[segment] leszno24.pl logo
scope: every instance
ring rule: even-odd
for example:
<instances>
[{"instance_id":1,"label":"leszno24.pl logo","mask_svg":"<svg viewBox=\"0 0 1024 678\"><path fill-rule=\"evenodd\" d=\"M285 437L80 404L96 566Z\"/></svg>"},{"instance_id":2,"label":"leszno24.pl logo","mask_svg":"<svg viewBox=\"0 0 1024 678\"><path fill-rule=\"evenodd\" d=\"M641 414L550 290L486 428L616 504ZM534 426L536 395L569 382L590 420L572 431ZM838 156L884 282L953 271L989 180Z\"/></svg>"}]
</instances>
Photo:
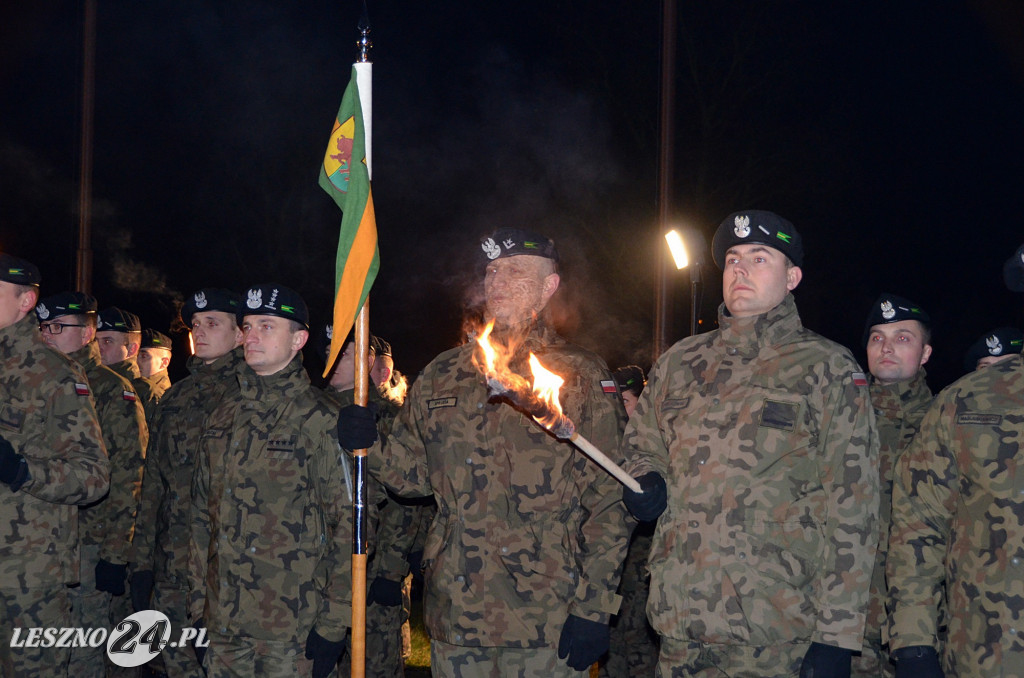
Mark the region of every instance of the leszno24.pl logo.
<instances>
[{"instance_id":1,"label":"leszno24.pl logo","mask_svg":"<svg viewBox=\"0 0 1024 678\"><path fill-rule=\"evenodd\" d=\"M187 647L190 652L192 646L207 647L206 629L183 627L178 638L171 640L171 624L167 616L157 610L145 610L133 614L123 620L111 632L104 628L44 628L38 627L13 629L11 647L99 647L105 644L107 654L111 662L122 667L137 667L149 662L166 647Z\"/></svg>"}]
</instances>

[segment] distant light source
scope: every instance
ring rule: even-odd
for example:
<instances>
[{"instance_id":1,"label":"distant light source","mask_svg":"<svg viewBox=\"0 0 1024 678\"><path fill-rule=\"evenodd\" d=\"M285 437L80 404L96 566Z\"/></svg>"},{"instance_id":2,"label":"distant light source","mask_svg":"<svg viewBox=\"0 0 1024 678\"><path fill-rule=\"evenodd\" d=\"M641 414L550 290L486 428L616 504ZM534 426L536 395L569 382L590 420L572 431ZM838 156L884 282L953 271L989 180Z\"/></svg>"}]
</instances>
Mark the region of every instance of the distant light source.
<instances>
[{"instance_id":1,"label":"distant light source","mask_svg":"<svg viewBox=\"0 0 1024 678\"><path fill-rule=\"evenodd\" d=\"M672 229L664 235L674 262L677 269L682 269L688 266L689 260L684 242L678 230Z\"/></svg>"}]
</instances>

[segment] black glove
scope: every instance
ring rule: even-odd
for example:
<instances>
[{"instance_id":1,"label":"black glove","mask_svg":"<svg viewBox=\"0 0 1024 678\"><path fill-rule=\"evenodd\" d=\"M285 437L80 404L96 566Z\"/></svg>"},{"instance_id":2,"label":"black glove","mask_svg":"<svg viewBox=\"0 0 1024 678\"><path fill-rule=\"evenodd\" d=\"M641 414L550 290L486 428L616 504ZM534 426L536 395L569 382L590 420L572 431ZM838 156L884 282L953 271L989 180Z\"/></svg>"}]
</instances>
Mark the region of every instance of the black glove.
<instances>
[{"instance_id":1,"label":"black glove","mask_svg":"<svg viewBox=\"0 0 1024 678\"><path fill-rule=\"evenodd\" d=\"M125 564L118 565L102 559L96 565L95 572L96 590L107 592L115 596L119 596L125 594L125 582L127 567Z\"/></svg>"},{"instance_id":2,"label":"black glove","mask_svg":"<svg viewBox=\"0 0 1024 678\"><path fill-rule=\"evenodd\" d=\"M16 491L27 481L28 469L23 456L15 452L10 442L0 436L0 481L10 486L11 490Z\"/></svg>"},{"instance_id":3,"label":"black glove","mask_svg":"<svg viewBox=\"0 0 1024 678\"><path fill-rule=\"evenodd\" d=\"M558 657L562 659L568 657L567 662L568 666L578 671L585 671L604 654L608 651L610 643L610 631L608 625L584 619L575 615L570 614L566 620L560 635L558 651Z\"/></svg>"},{"instance_id":4,"label":"black glove","mask_svg":"<svg viewBox=\"0 0 1024 678\"><path fill-rule=\"evenodd\" d=\"M641 521L652 521L658 518L667 506L667 488L664 478L656 472L650 472L637 479L643 493L636 493L627 487L623 487L623 501L627 508L634 517Z\"/></svg>"},{"instance_id":5,"label":"black glove","mask_svg":"<svg viewBox=\"0 0 1024 678\"><path fill-rule=\"evenodd\" d=\"M133 573L130 577L130 591L132 603L134 611L138 612L143 610L150 609L150 601L154 583L154 574L152 570L142 570Z\"/></svg>"},{"instance_id":6,"label":"black glove","mask_svg":"<svg viewBox=\"0 0 1024 678\"><path fill-rule=\"evenodd\" d=\"M349 405L340 410L337 422L337 433L339 442L342 447L349 450L366 449L372 446L378 440L378 435L375 412L373 407L363 407L356 405Z\"/></svg>"},{"instance_id":7,"label":"black glove","mask_svg":"<svg viewBox=\"0 0 1024 678\"><path fill-rule=\"evenodd\" d=\"M313 660L312 678L326 678L336 666L345 648L345 641L334 642L328 641L319 635L314 629L310 630L306 643L305 658Z\"/></svg>"},{"instance_id":8,"label":"black glove","mask_svg":"<svg viewBox=\"0 0 1024 678\"><path fill-rule=\"evenodd\" d=\"M373 581L370 586L367 598L367 604L375 603L384 606L397 606L402 604L402 584L378 575Z\"/></svg>"},{"instance_id":9,"label":"black glove","mask_svg":"<svg viewBox=\"0 0 1024 678\"><path fill-rule=\"evenodd\" d=\"M836 646L812 642L809 647L803 659L798 678L850 678L851 670L852 650L847 649Z\"/></svg>"},{"instance_id":10,"label":"black glove","mask_svg":"<svg viewBox=\"0 0 1024 678\"><path fill-rule=\"evenodd\" d=\"M929 646L910 646L891 652L891 659L895 667L895 678L945 678L936 650Z\"/></svg>"},{"instance_id":11,"label":"black glove","mask_svg":"<svg viewBox=\"0 0 1024 678\"><path fill-rule=\"evenodd\" d=\"M209 646L199 646L197 643L200 638L206 635L198 630L206 628L204 622L201 618L194 621L192 625L197 631L197 635L189 641L192 646L198 662L202 668L205 676L208 673L203 664Z\"/></svg>"}]
</instances>

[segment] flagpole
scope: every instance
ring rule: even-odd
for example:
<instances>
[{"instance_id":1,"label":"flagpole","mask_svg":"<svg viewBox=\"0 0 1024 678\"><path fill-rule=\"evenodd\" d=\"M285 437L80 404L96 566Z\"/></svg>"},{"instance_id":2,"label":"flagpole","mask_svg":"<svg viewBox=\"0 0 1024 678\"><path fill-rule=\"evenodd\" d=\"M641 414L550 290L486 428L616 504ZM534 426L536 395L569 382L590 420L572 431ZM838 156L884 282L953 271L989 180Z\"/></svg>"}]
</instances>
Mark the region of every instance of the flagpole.
<instances>
[{"instance_id":1,"label":"flagpole","mask_svg":"<svg viewBox=\"0 0 1024 678\"><path fill-rule=\"evenodd\" d=\"M367 565L366 465L367 449L354 450L354 477L355 494L353 524L352 587L351 665L350 678L365 678ZM364 13L360 21L359 59L354 65L356 73L365 132L365 147L367 171L372 183L372 63L369 58L369 50L372 44L369 38L370 27L364 3ZM369 336L369 296L356 317L354 332L355 347L354 400L357 405L366 407L369 399L369 379L368 358Z\"/></svg>"}]
</instances>

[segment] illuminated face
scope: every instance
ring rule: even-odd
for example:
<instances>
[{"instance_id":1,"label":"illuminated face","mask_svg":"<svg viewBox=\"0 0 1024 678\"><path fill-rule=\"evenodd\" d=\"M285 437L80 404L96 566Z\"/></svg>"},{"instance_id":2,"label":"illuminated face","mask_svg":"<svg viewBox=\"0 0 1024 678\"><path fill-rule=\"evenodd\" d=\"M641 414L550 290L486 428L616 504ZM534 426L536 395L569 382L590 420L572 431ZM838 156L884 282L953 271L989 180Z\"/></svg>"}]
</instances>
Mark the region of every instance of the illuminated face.
<instances>
[{"instance_id":1,"label":"illuminated face","mask_svg":"<svg viewBox=\"0 0 1024 678\"><path fill-rule=\"evenodd\" d=\"M782 302L788 292L796 288L802 277L801 268L787 265L787 257L776 249L757 243L734 245L726 251L723 275L723 296L727 308L734 317L748 317L766 313Z\"/></svg>"},{"instance_id":2,"label":"illuminated face","mask_svg":"<svg viewBox=\"0 0 1024 678\"><path fill-rule=\"evenodd\" d=\"M29 311L34 308L38 295L36 291L27 291L24 287L5 281L0 281L0 329L8 327L23 319Z\"/></svg>"},{"instance_id":3,"label":"illuminated face","mask_svg":"<svg viewBox=\"0 0 1024 678\"><path fill-rule=\"evenodd\" d=\"M96 333L96 337L100 350L102 364L107 366L119 363L127 359L130 355L128 334L123 332L111 331L100 331Z\"/></svg>"},{"instance_id":4,"label":"illuminated face","mask_svg":"<svg viewBox=\"0 0 1024 678\"><path fill-rule=\"evenodd\" d=\"M141 375L148 378L161 371L166 370L170 362L171 356L171 352L165 349L153 348L142 348L139 352L137 360Z\"/></svg>"},{"instance_id":5,"label":"illuminated face","mask_svg":"<svg viewBox=\"0 0 1024 678\"><path fill-rule=\"evenodd\" d=\"M892 323L875 325L871 329L866 347L869 371L880 383L889 384L911 379L927 361L931 355L932 347L924 342L925 332L920 322L916 320L904 320Z\"/></svg>"},{"instance_id":6,"label":"illuminated face","mask_svg":"<svg viewBox=\"0 0 1024 678\"><path fill-rule=\"evenodd\" d=\"M621 395L627 416L632 416L633 412L635 409L639 398L631 391L622 391Z\"/></svg>"},{"instance_id":7,"label":"illuminated face","mask_svg":"<svg viewBox=\"0 0 1024 678\"><path fill-rule=\"evenodd\" d=\"M547 258L531 255L519 255L492 260L487 267L484 281L487 315L495 319L496 326L510 327L528 322L541 312L550 298L558 288L559 276L553 272L553 262Z\"/></svg>"},{"instance_id":8,"label":"illuminated face","mask_svg":"<svg viewBox=\"0 0 1024 678\"><path fill-rule=\"evenodd\" d=\"M208 364L228 353L243 342L243 334L241 329L238 325L234 314L218 311L196 312L191 319L191 331L194 347L194 355Z\"/></svg>"},{"instance_id":9,"label":"illuminated face","mask_svg":"<svg viewBox=\"0 0 1024 678\"><path fill-rule=\"evenodd\" d=\"M388 355L383 355L374 357L370 370L370 378L379 389L383 384L389 381L392 375L394 362L392 357Z\"/></svg>"},{"instance_id":10,"label":"illuminated face","mask_svg":"<svg viewBox=\"0 0 1024 678\"><path fill-rule=\"evenodd\" d=\"M52 348L65 354L70 354L82 348L91 340L95 333L94 328L86 325L84 316L67 315L50 319L40 324L43 341ZM60 333L54 334L54 329Z\"/></svg>"},{"instance_id":11,"label":"illuminated face","mask_svg":"<svg viewBox=\"0 0 1024 678\"><path fill-rule=\"evenodd\" d=\"M292 330L292 321L281 317L265 315L251 315L245 317L242 326L245 362L258 374L264 376L275 374L288 365L309 338L306 329Z\"/></svg>"}]
</instances>

